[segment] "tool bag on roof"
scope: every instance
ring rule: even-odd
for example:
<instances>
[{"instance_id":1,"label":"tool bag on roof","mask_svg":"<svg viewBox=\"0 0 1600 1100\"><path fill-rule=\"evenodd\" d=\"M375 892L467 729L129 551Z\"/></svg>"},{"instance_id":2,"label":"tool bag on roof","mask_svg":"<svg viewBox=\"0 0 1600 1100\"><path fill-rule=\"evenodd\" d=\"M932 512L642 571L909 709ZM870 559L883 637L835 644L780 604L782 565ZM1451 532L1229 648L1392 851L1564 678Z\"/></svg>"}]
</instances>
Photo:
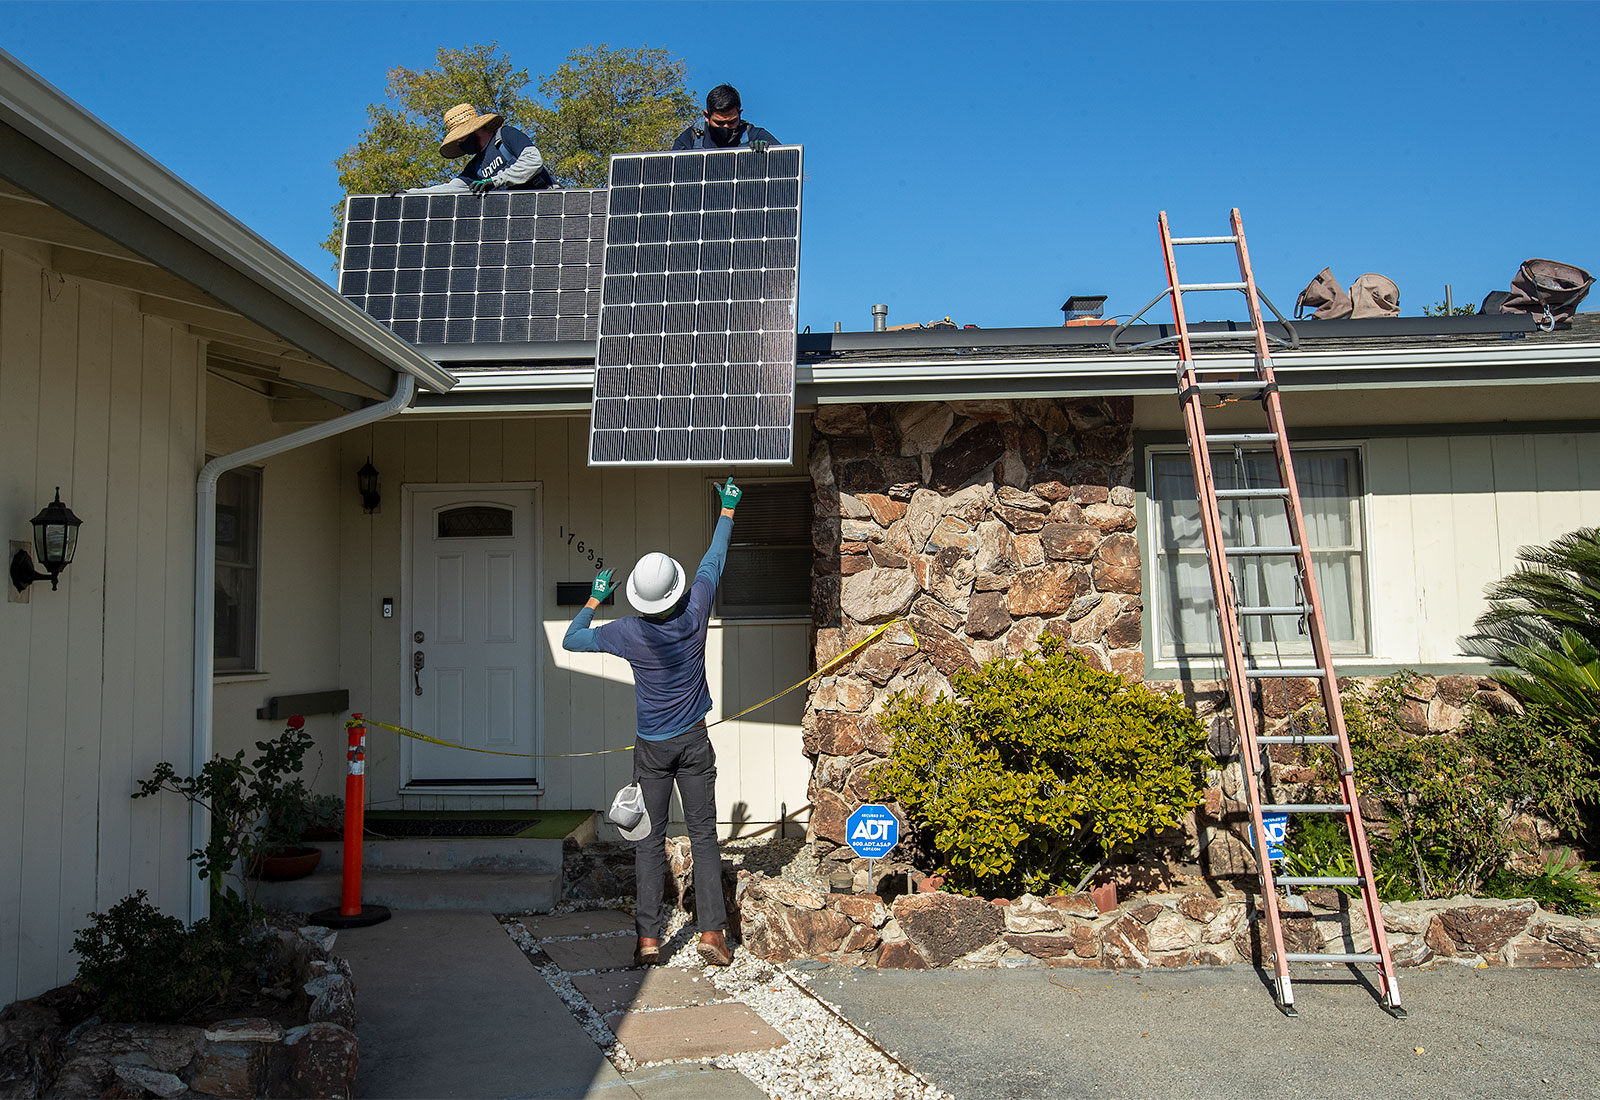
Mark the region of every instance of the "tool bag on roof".
<instances>
[{"instance_id":1,"label":"tool bag on roof","mask_svg":"<svg viewBox=\"0 0 1600 1100\"><path fill-rule=\"evenodd\" d=\"M1351 289L1352 311L1350 315L1354 318L1379 317L1399 317L1399 292L1395 283L1383 275L1375 273L1367 273L1358 277Z\"/></svg>"},{"instance_id":2,"label":"tool bag on roof","mask_svg":"<svg viewBox=\"0 0 1600 1100\"><path fill-rule=\"evenodd\" d=\"M1295 302L1295 319L1301 319L1306 309L1312 309L1311 319L1322 320L1350 316L1353 302L1326 266L1302 291Z\"/></svg>"},{"instance_id":3,"label":"tool bag on roof","mask_svg":"<svg viewBox=\"0 0 1600 1100\"><path fill-rule=\"evenodd\" d=\"M1545 259L1528 259L1521 264L1508 292L1493 292L1485 299L1481 312L1522 312L1536 314L1545 326L1569 322L1592 285L1595 278L1588 272L1576 266Z\"/></svg>"},{"instance_id":4,"label":"tool bag on roof","mask_svg":"<svg viewBox=\"0 0 1600 1100\"><path fill-rule=\"evenodd\" d=\"M1300 318L1306 308L1314 309L1310 319L1320 320L1345 318L1388 317L1399 315L1399 290L1387 277L1374 273L1360 275L1347 295L1329 268L1324 268L1299 295L1296 302L1295 317Z\"/></svg>"}]
</instances>

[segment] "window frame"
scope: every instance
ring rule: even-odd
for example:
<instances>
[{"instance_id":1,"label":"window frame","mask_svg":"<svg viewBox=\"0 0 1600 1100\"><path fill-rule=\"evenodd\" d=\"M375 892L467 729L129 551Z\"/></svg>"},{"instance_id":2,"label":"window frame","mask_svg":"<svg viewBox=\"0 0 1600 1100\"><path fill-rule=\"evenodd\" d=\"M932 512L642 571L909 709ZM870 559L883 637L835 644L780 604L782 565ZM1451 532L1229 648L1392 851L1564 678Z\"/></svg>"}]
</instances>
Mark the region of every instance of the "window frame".
<instances>
[{"instance_id":1,"label":"window frame","mask_svg":"<svg viewBox=\"0 0 1600 1100\"><path fill-rule=\"evenodd\" d=\"M1163 566L1168 557L1204 560L1203 533L1198 546L1172 550L1162 545L1161 500L1157 493L1157 461L1176 455L1189 462L1188 446L1176 442L1146 445L1142 470L1145 480L1146 561L1150 598L1148 602L1150 648L1147 655L1157 668L1178 669L1195 662L1222 662L1221 650L1199 646L1181 649L1176 638L1168 636L1169 605L1173 595ZM1358 439L1319 440L1291 444L1291 454L1297 458L1313 452L1342 452L1352 455L1359 490L1345 497L1354 513L1348 529L1360 539L1359 543L1314 547L1313 561L1352 556L1360 560L1354 572L1360 606L1351 610L1351 619L1359 634L1356 642L1329 640L1334 656L1343 659L1371 659L1375 654L1372 598L1373 587L1370 527L1371 503L1367 441ZM1246 652L1271 662L1279 654L1292 662L1311 653L1309 638L1304 643L1280 644L1275 650L1270 642L1247 643ZM1326 609L1327 592L1320 592ZM1271 454L1271 449L1253 453ZM1205 590L1210 594L1209 580Z\"/></svg>"},{"instance_id":2,"label":"window frame","mask_svg":"<svg viewBox=\"0 0 1600 1100\"><path fill-rule=\"evenodd\" d=\"M213 586L217 589L224 572L253 576L253 606L250 610L247 627L235 638L246 653L236 656L220 656L218 650L223 634L214 627L219 604L213 607L212 666L214 675L246 675L261 671L260 648L262 589L262 544L265 471L259 466L242 466L225 471L218 477L216 513L213 522ZM226 506L221 501L224 483L234 479L248 480L252 494L253 514L247 517L248 538L241 538L241 550L248 550L248 560L226 560L216 536L216 528Z\"/></svg>"},{"instance_id":3,"label":"window frame","mask_svg":"<svg viewBox=\"0 0 1600 1100\"><path fill-rule=\"evenodd\" d=\"M748 494L752 489L776 485L792 485L803 486L806 519L804 540L791 543L740 541L741 528L736 517L728 554L730 565L736 553L765 550L774 551L802 551L806 564L806 596L804 601L791 604L754 604L731 607L726 603L727 573L725 568L723 583L719 584L714 603L714 616L720 620L743 622L765 620L809 619L811 615L811 593L814 551L810 531L814 519L810 477L803 475L742 479L735 482ZM720 499L714 496L709 514L710 525L713 531L721 509ZM714 488L722 484L724 479L712 478L706 482Z\"/></svg>"}]
</instances>

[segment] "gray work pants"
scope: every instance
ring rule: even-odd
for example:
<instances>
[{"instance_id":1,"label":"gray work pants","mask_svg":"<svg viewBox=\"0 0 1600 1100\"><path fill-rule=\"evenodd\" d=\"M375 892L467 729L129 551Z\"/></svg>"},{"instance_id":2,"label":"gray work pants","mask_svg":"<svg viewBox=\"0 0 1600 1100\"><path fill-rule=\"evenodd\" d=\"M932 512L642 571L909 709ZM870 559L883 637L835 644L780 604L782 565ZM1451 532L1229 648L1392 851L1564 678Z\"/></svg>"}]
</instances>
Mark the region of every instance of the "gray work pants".
<instances>
[{"instance_id":1,"label":"gray work pants","mask_svg":"<svg viewBox=\"0 0 1600 1100\"><path fill-rule=\"evenodd\" d=\"M668 865L664 847L672 788L675 781L683 807L692 854L697 926L700 932L725 930L726 922L715 806L716 755L704 725L661 742L635 738L635 777L640 786L652 825L650 833L635 844L637 891L636 925L639 936L660 939L664 927L663 894Z\"/></svg>"}]
</instances>

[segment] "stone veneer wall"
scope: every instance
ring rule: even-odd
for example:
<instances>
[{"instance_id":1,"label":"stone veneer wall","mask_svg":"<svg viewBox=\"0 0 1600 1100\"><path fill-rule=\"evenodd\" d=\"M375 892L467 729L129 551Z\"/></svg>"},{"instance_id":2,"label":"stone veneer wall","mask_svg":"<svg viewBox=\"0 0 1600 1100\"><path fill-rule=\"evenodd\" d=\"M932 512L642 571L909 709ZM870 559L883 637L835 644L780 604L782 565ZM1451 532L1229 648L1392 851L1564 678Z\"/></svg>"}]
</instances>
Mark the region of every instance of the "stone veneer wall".
<instances>
[{"instance_id":1,"label":"stone veneer wall","mask_svg":"<svg viewBox=\"0 0 1600 1100\"><path fill-rule=\"evenodd\" d=\"M1088 398L827 406L815 413L810 468L814 492L813 617L818 668L894 619L905 617L916 636L899 624L836 670L812 681L803 725L805 750L813 762L809 838L824 867L842 862L864 867L843 844L845 817L869 799L865 775L889 746L871 717L896 690L949 691L949 675L1000 655L1016 657L1033 647L1043 632L1058 634L1095 666L1141 678L1141 557L1135 535L1131 398ZM884 871L904 865L881 860Z\"/></svg>"}]
</instances>

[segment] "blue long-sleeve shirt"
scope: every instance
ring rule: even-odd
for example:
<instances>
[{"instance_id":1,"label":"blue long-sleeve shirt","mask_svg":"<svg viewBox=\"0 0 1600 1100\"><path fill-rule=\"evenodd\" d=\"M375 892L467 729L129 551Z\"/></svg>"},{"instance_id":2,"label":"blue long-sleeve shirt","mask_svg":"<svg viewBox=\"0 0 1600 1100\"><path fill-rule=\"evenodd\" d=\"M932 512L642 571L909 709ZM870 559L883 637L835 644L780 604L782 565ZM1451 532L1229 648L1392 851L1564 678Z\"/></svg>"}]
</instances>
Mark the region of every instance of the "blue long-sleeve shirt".
<instances>
[{"instance_id":1,"label":"blue long-sleeve shirt","mask_svg":"<svg viewBox=\"0 0 1600 1100\"><path fill-rule=\"evenodd\" d=\"M568 651L609 653L627 659L635 674L638 737L654 741L670 739L697 725L713 705L706 677L705 649L708 625L716 590L725 565L733 522L731 516L720 516L710 545L696 572L686 600L675 615L664 621L638 617L621 618L591 629L594 609L587 606L578 612L563 638L563 648Z\"/></svg>"}]
</instances>

